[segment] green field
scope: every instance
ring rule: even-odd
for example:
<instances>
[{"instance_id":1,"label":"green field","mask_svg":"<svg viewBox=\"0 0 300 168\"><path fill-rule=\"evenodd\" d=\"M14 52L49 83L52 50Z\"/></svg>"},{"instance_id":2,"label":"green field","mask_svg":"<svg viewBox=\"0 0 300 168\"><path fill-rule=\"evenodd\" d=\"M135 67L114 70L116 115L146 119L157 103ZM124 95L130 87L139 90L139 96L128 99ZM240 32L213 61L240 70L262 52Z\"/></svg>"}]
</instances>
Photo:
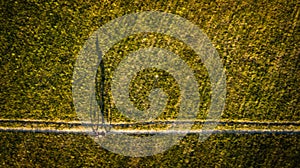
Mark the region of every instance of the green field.
<instances>
[{"instance_id":1,"label":"green field","mask_svg":"<svg viewBox=\"0 0 300 168\"><path fill-rule=\"evenodd\" d=\"M1 69L0 76L0 119L24 119L63 120L70 121L79 120L74 109L72 94L72 79L75 62L80 50L91 34L101 26L118 17L135 12L154 10L176 14L199 26L202 31L206 33L221 57L226 73L227 91L225 108L221 119L232 120L273 121L300 121L299 85L300 81L299 60L299 19L300 9L298 0L285 1L281 0L210 1L180 0L166 1L160 0L154 1L147 0L142 2L125 0L111 1L106 0L98 1L89 0L67 1L39 1L35 0L13 1L7 0L0 3L1 26L0 37L1 44L0 51L1 55L0 60ZM119 167L144 167L148 166L165 167L194 167L198 166L215 167L296 167L300 157L300 135L213 135L204 142L197 142L197 135L189 135L168 151L154 156L141 158L131 158L115 154L103 149L85 135L65 135L0 132L0 167L60 167L92 167L96 166ZM196 73L195 77L198 81L201 100L198 119L204 119L210 104L210 84L205 66L193 51L180 40L160 34L149 33L130 36L114 46L105 56L105 66L112 71L106 71L107 78L105 87L108 95L105 100L107 111L114 122L129 120L118 112L111 100L110 85L114 68L130 52L150 46L165 48L177 54L185 60ZM179 90L176 81L167 73L154 69L148 69L139 74L132 85L131 99L136 99L135 105L140 109L149 108L149 103L145 98L150 92L153 76L157 74L165 77L157 83L169 96L167 107L159 119L173 119L178 111Z\"/></svg>"}]
</instances>

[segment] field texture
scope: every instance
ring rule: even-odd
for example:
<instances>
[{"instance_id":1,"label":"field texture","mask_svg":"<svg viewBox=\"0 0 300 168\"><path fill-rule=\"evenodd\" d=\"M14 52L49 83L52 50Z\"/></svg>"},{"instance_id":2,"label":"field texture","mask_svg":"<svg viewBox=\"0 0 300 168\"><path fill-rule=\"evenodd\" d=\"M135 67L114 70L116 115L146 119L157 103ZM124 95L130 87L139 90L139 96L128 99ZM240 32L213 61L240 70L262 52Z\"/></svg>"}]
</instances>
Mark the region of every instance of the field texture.
<instances>
[{"instance_id":1,"label":"field texture","mask_svg":"<svg viewBox=\"0 0 300 168\"><path fill-rule=\"evenodd\" d=\"M250 0L238 1L232 0L200 1L190 0L186 1L180 0L167 1L159 0L132 1L126 0L111 1L107 0L96 1L92 0L64 1L8 0L0 2L0 42L0 67L0 119L23 119L57 121L78 121L72 98L72 83L73 71L76 59L85 42L93 32L106 23L118 17L137 12L154 10L176 14L188 20L199 27L206 34L218 52L225 70L227 87L226 106L221 118L225 120L267 121L280 122L287 121L300 122L300 91L299 48L300 36L299 24L300 6L297 0L286 1L282 0ZM140 158L127 157L110 152L102 148L87 135L0 132L0 167L151 167L293 167L299 166L300 150L300 135L250 134L220 134L213 135L203 142L198 142L197 135L189 135L166 152L152 156ZM198 83L201 100L198 119L204 119L210 106L211 86L206 68L191 48L179 40L162 34L142 33L125 38L108 51L104 58L106 71L105 90L105 116L116 123L130 121L117 110L113 102L110 87L114 71L120 61L131 52L140 48L155 47L165 48L179 55L193 70ZM169 73L156 69L147 69L138 74L131 84L130 98L139 109L147 109L151 105L147 99L153 85L155 76L160 75L155 87L162 88L168 95L167 107L157 119L164 120L174 119L179 110L178 104L180 95L180 90L177 82ZM100 82L101 72L99 67L96 82Z\"/></svg>"}]
</instances>

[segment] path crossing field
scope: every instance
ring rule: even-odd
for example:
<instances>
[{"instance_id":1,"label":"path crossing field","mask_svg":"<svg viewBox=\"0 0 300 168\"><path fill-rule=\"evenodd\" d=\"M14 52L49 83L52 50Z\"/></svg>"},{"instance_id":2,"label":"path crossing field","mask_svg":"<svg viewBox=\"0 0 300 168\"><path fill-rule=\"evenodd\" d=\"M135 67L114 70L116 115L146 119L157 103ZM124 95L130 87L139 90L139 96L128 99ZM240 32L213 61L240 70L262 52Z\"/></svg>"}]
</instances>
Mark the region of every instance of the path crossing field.
<instances>
[{"instance_id":1,"label":"path crossing field","mask_svg":"<svg viewBox=\"0 0 300 168\"><path fill-rule=\"evenodd\" d=\"M0 3L0 45L0 167L292 167L298 167L300 155L300 101L299 40L299 21L300 9L298 0L262 0L258 1L246 0L242 1L232 0L184 0L133 1L125 0L89 0L67 1L63 0L35 1L7 0ZM119 17L129 14L151 10L175 14L186 19L200 28L208 37L220 56L226 75L226 93L225 108L219 121L205 121L211 102L211 85L206 67L194 51L182 41L166 35L151 33L139 33L123 39L112 47L103 57L104 63L98 68L95 82L99 84L96 95L97 101L103 101L104 105L102 112L107 122L103 125L94 121L82 123L75 109L72 94L73 73L76 60L85 43L92 33L105 24ZM131 82L129 98L140 111L149 108L151 104L147 97L154 87L163 89L168 97L166 108L154 121L134 122L122 114L116 107L111 90L114 72L121 61L133 51L150 47L163 48L176 54L186 62L192 70L199 86L200 102L199 111L195 119L195 123L191 130L166 130L173 125L190 124L192 121L175 121L179 112L180 90L178 82L167 72L153 68L139 72ZM94 141L93 137L102 134L103 126L112 126L111 131L105 134L127 134L131 136L151 136L159 134L187 134L182 140L163 153L146 157L128 157L107 150ZM202 130L203 124L217 124L214 129ZM199 141L199 134L212 134L203 142ZM96 135L88 127L99 128ZM106 77L103 81L102 74Z\"/></svg>"}]
</instances>

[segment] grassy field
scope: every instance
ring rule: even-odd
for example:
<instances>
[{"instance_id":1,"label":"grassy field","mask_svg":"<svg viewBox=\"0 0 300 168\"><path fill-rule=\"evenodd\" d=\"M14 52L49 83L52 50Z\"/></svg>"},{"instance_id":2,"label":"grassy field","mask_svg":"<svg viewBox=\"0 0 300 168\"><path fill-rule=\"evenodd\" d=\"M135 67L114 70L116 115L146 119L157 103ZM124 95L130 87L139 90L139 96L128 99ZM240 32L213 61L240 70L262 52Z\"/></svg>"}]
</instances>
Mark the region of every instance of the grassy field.
<instances>
[{"instance_id":1,"label":"grassy field","mask_svg":"<svg viewBox=\"0 0 300 168\"><path fill-rule=\"evenodd\" d=\"M299 157L299 146L295 145L299 143L300 136L292 136L254 135L220 135L212 136L203 143L198 142L197 136L190 135L183 139L179 145L174 146L169 150L162 154L140 158L132 158L112 153L100 147L87 136L69 135L26 134L1 133L1 161L3 167L59 167L154 167L245 167L297 167L297 161ZM3 138L10 141L3 141Z\"/></svg>"},{"instance_id":2,"label":"grassy field","mask_svg":"<svg viewBox=\"0 0 300 168\"><path fill-rule=\"evenodd\" d=\"M300 121L299 86L300 73L299 68L299 2L295 0L288 1L280 0L241 1L227 0L179 1L146 0L142 2L122 0L112 1L105 0L99 1L88 0L68 1L48 1L24 0L12 1L8 0L0 3L1 26L0 37L1 44L0 101L0 118L11 119L27 119L66 120L71 121L78 120L72 100L72 78L75 61L84 43L92 33L102 25L116 18L130 13L153 10L168 12L182 16L198 26L211 40L223 62L227 78L227 88L226 106L221 119L235 120L272 121ZM125 167L138 167L155 166L194 167L198 166L217 167L296 167L299 160L299 135L214 135L204 142L197 142L197 135L190 135L166 152L158 155L142 158L131 158L112 153L101 148L87 136L20 133L2 133L0 135L0 164L4 167L42 167L49 165L60 167L89 167L98 166L117 167L121 165ZM143 47L156 46L163 47L174 52L184 59L193 69L196 74L202 101L198 119L203 119L210 104L210 84L206 70L201 61L189 47L174 38L159 34L148 33L128 37L113 47L105 56L106 68L115 69L118 62L130 52ZM132 88L131 98L137 99L136 105L142 110L150 105L145 99L151 88L151 79L148 84L144 81L158 73L166 77L158 82L158 87L164 88L169 97L168 105L162 119L172 119L178 110L178 85L171 76L159 70L151 69L141 72ZM112 105L105 109L111 111L112 118L115 122L127 120ZM106 88L109 88L113 71L107 71ZM111 104L111 92L107 89L110 97L105 99L107 104ZM145 86L139 91L139 86Z\"/></svg>"}]
</instances>

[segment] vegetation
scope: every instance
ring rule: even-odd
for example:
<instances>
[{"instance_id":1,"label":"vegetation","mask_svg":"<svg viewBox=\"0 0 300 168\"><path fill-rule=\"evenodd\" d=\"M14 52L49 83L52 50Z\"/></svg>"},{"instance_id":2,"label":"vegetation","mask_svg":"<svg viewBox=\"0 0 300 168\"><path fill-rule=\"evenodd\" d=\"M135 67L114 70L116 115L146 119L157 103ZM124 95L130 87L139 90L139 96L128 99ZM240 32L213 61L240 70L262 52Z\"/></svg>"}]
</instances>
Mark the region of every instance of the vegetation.
<instances>
[{"instance_id":1,"label":"vegetation","mask_svg":"<svg viewBox=\"0 0 300 168\"><path fill-rule=\"evenodd\" d=\"M78 120L72 101L72 78L75 61L84 43L93 32L106 23L116 18L130 13L153 10L168 12L182 16L198 26L211 40L223 62L227 77L227 88L226 107L221 118L232 120L300 121L299 86L300 73L299 68L299 4L297 0L286 1L282 0L239 1L231 0L204 0L199 2L178 0L169 1L157 0L134 1L124 0L110 1L106 0L98 1L90 0L66 1L8 0L0 3L1 42L0 101L0 118L15 119ZM64 167L82 167L105 166L116 167L120 165L128 167L160 166L191 167L201 166L218 167L224 166L267 167L296 167L300 149L299 135L214 135L204 142L197 142L196 135L190 135L166 152L158 155L142 158L129 158L106 151L86 136L19 133L0 133L0 166L23 167L53 165ZM142 47L156 46L163 47L174 52L183 58L193 69L199 84L199 91L202 101L199 118L203 118L210 104L210 85L205 67L190 48L178 40L164 35L150 33L127 37L113 47L105 57L105 66L112 69L116 68L118 62L130 52ZM156 84L165 90L169 97L168 105L161 118L167 119L173 118L178 110L178 85L171 76L165 72L154 69L149 69L140 73L132 84L131 99L137 99L136 105L142 110L150 106L145 98L149 94L155 73L165 77ZM113 121L122 121L127 119L111 105L106 111L111 110ZM108 71L106 85L106 89L111 81L112 71ZM111 99L107 98L106 103L111 104Z\"/></svg>"}]
</instances>

